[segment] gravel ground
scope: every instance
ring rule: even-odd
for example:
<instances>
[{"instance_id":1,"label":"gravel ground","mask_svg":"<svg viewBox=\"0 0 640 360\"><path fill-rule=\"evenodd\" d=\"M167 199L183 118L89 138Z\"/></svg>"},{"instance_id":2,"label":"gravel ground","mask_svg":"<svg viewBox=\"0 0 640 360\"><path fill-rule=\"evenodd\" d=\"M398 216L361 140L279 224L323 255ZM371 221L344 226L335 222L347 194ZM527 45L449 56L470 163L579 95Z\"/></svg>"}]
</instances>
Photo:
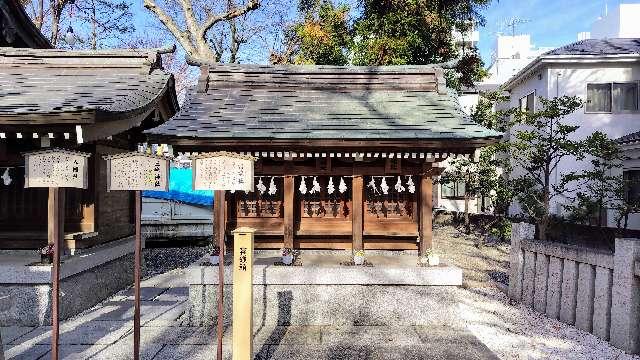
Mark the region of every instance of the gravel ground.
<instances>
[{"instance_id":1,"label":"gravel ground","mask_svg":"<svg viewBox=\"0 0 640 360\"><path fill-rule=\"evenodd\" d=\"M561 360L594 359L640 360L640 356L628 355L594 336L573 327L547 317L521 305L511 306L506 295L495 288L477 288L465 290L460 289L461 293L459 297L458 314L466 324L467 328L493 352L502 359L554 359Z\"/></svg>"},{"instance_id":2,"label":"gravel ground","mask_svg":"<svg viewBox=\"0 0 640 360\"><path fill-rule=\"evenodd\" d=\"M448 225L434 226L434 247L444 261L457 266L463 269L463 288L477 288L494 287L498 283L508 286L509 253L510 245L504 242L492 243L485 243L482 236L475 234L466 235L458 231L455 227Z\"/></svg>"},{"instance_id":3,"label":"gravel ground","mask_svg":"<svg viewBox=\"0 0 640 360\"><path fill-rule=\"evenodd\" d=\"M145 264L145 269L144 278L148 278L152 276L164 273L174 269L182 269L186 268L193 263L201 258L208 253L208 247L189 246L191 247L187 247L149 248L145 248L143 253Z\"/></svg>"}]
</instances>

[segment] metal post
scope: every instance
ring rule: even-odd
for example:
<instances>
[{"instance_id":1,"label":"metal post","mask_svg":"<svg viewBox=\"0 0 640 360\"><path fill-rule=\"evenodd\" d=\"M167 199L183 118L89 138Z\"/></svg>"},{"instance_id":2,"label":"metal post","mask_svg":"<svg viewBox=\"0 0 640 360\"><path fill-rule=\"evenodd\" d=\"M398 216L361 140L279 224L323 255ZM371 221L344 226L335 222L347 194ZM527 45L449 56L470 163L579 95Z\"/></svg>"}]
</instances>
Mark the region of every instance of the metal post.
<instances>
[{"instance_id":1,"label":"metal post","mask_svg":"<svg viewBox=\"0 0 640 360\"><path fill-rule=\"evenodd\" d=\"M213 229L220 251L219 263L218 268L219 272L218 289L218 296L217 303L218 307L217 330L217 360L223 360L222 348L224 305L223 299L224 293L224 264L225 244L224 240L226 227L224 206L225 202L225 190L216 190L214 193L214 229Z\"/></svg>"},{"instance_id":2,"label":"metal post","mask_svg":"<svg viewBox=\"0 0 640 360\"><path fill-rule=\"evenodd\" d=\"M48 235L49 239L53 244L52 288L51 301L52 336L51 339L51 360L58 360L59 354L59 284L60 275L59 273L60 265L60 259L61 243L64 236L64 190L61 188L49 188L49 202L48 206L49 214L49 221L53 222Z\"/></svg>"},{"instance_id":3,"label":"metal post","mask_svg":"<svg viewBox=\"0 0 640 360\"><path fill-rule=\"evenodd\" d=\"M140 289L141 267L142 254L141 231L141 191L136 189L135 194L135 250L134 281L134 360L139 360L140 354L140 308L141 304L140 299Z\"/></svg>"}]
</instances>

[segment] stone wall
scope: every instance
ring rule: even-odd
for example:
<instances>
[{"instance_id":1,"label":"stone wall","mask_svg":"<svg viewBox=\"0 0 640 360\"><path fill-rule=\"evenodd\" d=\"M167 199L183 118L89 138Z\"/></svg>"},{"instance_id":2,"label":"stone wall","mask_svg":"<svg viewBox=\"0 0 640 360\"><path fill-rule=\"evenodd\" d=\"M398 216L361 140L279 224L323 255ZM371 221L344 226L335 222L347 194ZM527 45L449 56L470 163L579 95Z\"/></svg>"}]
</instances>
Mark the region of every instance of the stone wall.
<instances>
[{"instance_id":1,"label":"stone wall","mask_svg":"<svg viewBox=\"0 0 640 360\"><path fill-rule=\"evenodd\" d=\"M549 317L575 326L596 336L629 353L640 353L638 338L640 326L640 262L640 239L616 238L614 253L533 239L535 230L534 225L523 223L513 224L512 231L510 260L509 297Z\"/></svg>"}]
</instances>

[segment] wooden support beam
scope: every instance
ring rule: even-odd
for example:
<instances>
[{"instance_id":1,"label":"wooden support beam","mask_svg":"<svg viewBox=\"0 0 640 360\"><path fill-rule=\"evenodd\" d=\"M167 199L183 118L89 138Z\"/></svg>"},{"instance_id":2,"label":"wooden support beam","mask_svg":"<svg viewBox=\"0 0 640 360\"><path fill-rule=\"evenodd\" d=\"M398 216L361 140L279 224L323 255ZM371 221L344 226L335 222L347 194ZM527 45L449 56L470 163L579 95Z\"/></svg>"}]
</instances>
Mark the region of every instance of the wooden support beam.
<instances>
[{"instance_id":1,"label":"wooden support beam","mask_svg":"<svg viewBox=\"0 0 640 360\"><path fill-rule=\"evenodd\" d=\"M48 243L53 244L53 257L52 276L51 311L52 333L51 341L52 345L51 352L51 360L58 360L59 352L58 346L59 342L59 291L60 269L60 261L62 246L61 247L64 237L64 216L65 212L64 197L64 189L60 188L49 188L48 207Z\"/></svg>"},{"instance_id":2,"label":"wooden support beam","mask_svg":"<svg viewBox=\"0 0 640 360\"><path fill-rule=\"evenodd\" d=\"M428 249L431 249L433 245L432 222L433 196L432 194L433 190L433 181L430 174L421 175L420 188L420 193L419 204L420 208L419 231L420 236L419 251L419 255L424 255Z\"/></svg>"},{"instance_id":3,"label":"wooden support beam","mask_svg":"<svg viewBox=\"0 0 640 360\"><path fill-rule=\"evenodd\" d=\"M217 355L216 359L221 360L222 358L222 346L224 303L223 302L224 280L224 265L225 243L224 241L226 232L225 211L225 190L216 190L214 193L214 207L213 211L214 215L213 224L214 222L214 241L218 244L220 251L218 270L219 279L218 286L218 294L217 303L218 307L217 330Z\"/></svg>"},{"instance_id":4,"label":"wooden support beam","mask_svg":"<svg viewBox=\"0 0 640 360\"><path fill-rule=\"evenodd\" d=\"M141 299L140 284L142 273L141 275L142 252L141 229L141 190L135 190L135 212L134 216L135 220L135 247L134 252L135 256L134 263L134 355L134 360L140 360L140 329L141 323L140 319Z\"/></svg>"},{"instance_id":5,"label":"wooden support beam","mask_svg":"<svg viewBox=\"0 0 640 360\"><path fill-rule=\"evenodd\" d=\"M363 249L363 198L364 180L362 175L354 175L352 179L352 251L355 252Z\"/></svg>"},{"instance_id":6,"label":"wooden support beam","mask_svg":"<svg viewBox=\"0 0 640 360\"><path fill-rule=\"evenodd\" d=\"M294 212L295 190L295 180L294 176L290 175L286 175L284 178L284 245L285 248L293 248L294 240Z\"/></svg>"}]
</instances>

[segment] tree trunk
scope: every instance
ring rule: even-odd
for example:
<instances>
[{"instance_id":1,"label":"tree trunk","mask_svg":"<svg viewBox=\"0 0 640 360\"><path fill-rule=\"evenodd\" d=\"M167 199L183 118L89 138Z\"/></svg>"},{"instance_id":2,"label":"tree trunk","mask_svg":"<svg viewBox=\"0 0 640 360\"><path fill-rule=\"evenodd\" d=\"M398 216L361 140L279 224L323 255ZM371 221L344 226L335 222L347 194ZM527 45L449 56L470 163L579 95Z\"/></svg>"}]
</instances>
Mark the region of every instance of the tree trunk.
<instances>
[{"instance_id":1,"label":"tree trunk","mask_svg":"<svg viewBox=\"0 0 640 360\"><path fill-rule=\"evenodd\" d=\"M36 27L38 30L42 30L42 28L44 21L44 0L39 0L38 2L38 6L36 19L35 23Z\"/></svg>"},{"instance_id":2,"label":"tree trunk","mask_svg":"<svg viewBox=\"0 0 640 360\"><path fill-rule=\"evenodd\" d=\"M466 234L470 234L470 226L469 207L469 198L470 198L469 194L465 193L464 200L464 220L465 230Z\"/></svg>"},{"instance_id":3,"label":"tree trunk","mask_svg":"<svg viewBox=\"0 0 640 360\"><path fill-rule=\"evenodd\" d=\"M92 26L92 48L93 50L97 50L97 29L96 10L96 6L95 1L92 1L92 20L91 18Z\"/></svg>"},{"instance_id":4,"label":"tree trunk","mask_svg":"<svg viewBox=\"0 0 640 360\"><path fill-rule=\"evenodd\" d=\"M59 26L61 11L57 2L58 1L53 1L51 7L51 34L50 41L53 47L57 47L58 38L59 30Z\"/></svg>"},{"instance_id":5,"label":"tree trunk","mask_svg":"<svg viewBox=\"0 0 640 360\"><path fill-rule=\"evenodd\" d=\"M544 214L538 223L539 239L545 241L543 240L547 240L547 235L549 223L549 214Z\"/></svg>"}]
</instances>

